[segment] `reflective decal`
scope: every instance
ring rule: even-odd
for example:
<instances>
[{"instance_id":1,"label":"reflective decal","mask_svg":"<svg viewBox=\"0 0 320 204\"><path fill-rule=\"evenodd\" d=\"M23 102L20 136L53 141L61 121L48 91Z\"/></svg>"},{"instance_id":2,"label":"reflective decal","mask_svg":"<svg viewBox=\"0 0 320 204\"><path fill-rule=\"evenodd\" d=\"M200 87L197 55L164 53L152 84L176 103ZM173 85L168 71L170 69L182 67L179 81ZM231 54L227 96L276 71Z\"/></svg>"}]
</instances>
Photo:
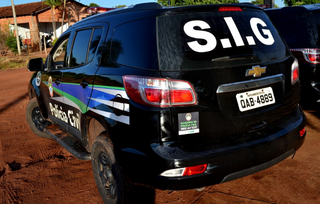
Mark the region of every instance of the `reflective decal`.
<instances>
[{"instance_id":1,"label":"reflective decal","mask_svg":"<svg viewBox=\"0 0 320 204\"><path fill-rule=\"evenodd\" d=\"M61 83L59 87L52 83L52 79L50 76L48 82L44 82L49 88L49 90L53 90L58 94L64 97L52 97L51 99L58 102L74 108L80 111L83 115L89 110L109 119L127 124L130 124L129 119L130 121L129 112L130 112L129 99L123 87L119 87L103 86L100 85L91 89L83 90L83 88L77 84L67 83ZM71 114L71 119L70 120L68 111L65 113L68 119L70 125L74 127L78 127L77 122L78 115ZM56 117L65 122L66 118L64 115L60 116L58 112ZM62 92L61 87L64 87ZM57 110L51 109L55 112Z\"/></svg>"},{"instance_id":2,"label":"reflective decal","mask_svg":"<svg viewBox=\"0 0 320 204\"><path fill-rule=\"evenodd\" d=\"M37 74L36 79L36 85L39 86L40 86L41 80L41 74L40 70Z\"/></svg>"},{"instance_id":3,"label":"reflective decal","mask_svg":"<svg viewBox=\"0 0 320 204\"><path fill-rule=\"evenodd\" d=\"M184 26L184 31L188 36L199 39L203 39L207 41L207 44L203 45L202 45L197 41L188 42L189 47L193 50L200 53L212 51L216 47L217 43L217 41L215 37L212 33L202 30L196 30L195 27L199 27L202 29L209 29L210 27L210 25L203 21L199 20L192 20L194 21L187 22Z\"/></svg>"},{"instance_id":4,"label":"reflective decal","mask_svg":"<svg viewBox=\"0 0 320 204\"><path fill-rule=\"evenodd\" d=\"M230 39L234 40L236 47L245 46L245 40L250 46L256 45L255 37L263 44L268 46L273 45L275 41L271 32L267 27L267 24L261 19L256 17L250 18L250 24L253 34L246 36L242 36L237 26L232 17L224 17L224 21L229 29L231 36L224 38L220 39L216 39L215 35L208 31L211 29L210 25L206 22L202 20L193 20L188 22L183 25L183 32L190 37L198 40L191 41L186 43L192 50L196 52L201 53L209 52L213 50L217 47L219 41L224 49L232 48L232 45ZM207 43L198 43L199 40L205 41Z\"/></svg>"},{"instance_id":5,"label":"reflective decal","mask_svg":"<svg viewBox=\"0 0 320 204\"><path fill-rule=\"evenodd\" d=\"M253 31L255 35L261 43L265 44L266 45L271 45L275 42L273 37L269 29L262 29L263 34L267 36L267 38L263 37L260 32L258 26L259 25L263 26L261 27L265 27L267 26L265 22L262 20L258 18L253 18L250 20L250 24Z\"/></svg>"},{"instance_id":6,"label":"reflective decal","mask_svg":"<svg viewBox=\"0 0 320 204\"><path fill-rule=\"evenodd\" d=\"M49 93L52 98L53 96L53 92L52 81L52 77L50 76L48 80Z\"/></svg>"},{"instance_id":7,"label":"reflective decal","mask_svg":"<svg viewBox=\"0 0 320 204\"><path fill-rule=\"evenodd\" d=\"M75 113L71 110L64 111L62 107L63 106L58 106L57 104L53 104L49 102L49 108L51 112L51 115L66 123L79 130L80 130L80 117L79 113Z\"/></svg>"},{"instance_id":8,"label":"reflective decal","mask_svg":"<svg viewBox=\"0 0 320 204\"><path fill-rule=\"evenodd\" d=\"M129 112L129 104L116 102L115 101L105 100L95 98L91 98L91 100L93 100L102 104L104 104L110 106L119 110L126 111L124 112Z\"/></svg>"}]
</instances>

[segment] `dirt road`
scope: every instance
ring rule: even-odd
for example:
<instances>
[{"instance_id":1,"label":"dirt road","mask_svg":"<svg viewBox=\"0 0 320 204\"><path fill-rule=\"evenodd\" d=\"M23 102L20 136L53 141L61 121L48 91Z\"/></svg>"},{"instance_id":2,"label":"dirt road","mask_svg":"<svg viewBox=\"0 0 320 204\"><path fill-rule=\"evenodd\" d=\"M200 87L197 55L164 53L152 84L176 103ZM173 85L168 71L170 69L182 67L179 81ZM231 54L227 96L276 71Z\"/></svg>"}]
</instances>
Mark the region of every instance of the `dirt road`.
<instances>
[{"instance_id":1,"label":"dirt road","mask_svg":"<svg viewBox=\"0 0 320 204\"><path fill-rule=\"evenodd\" d=\"M11 70L0 71L0 194L0 204L14 203L35 204L35 203L70 204L75 203L79 204L86 203L93 204L102 203L93 178L90 162L78 160L71 155L52 140L41 139L34 135L28 127L25 118L25 109L28 102L27 91L27 86L31 73L24 68ZM305 111L308 120L306 141L293 159L288 159L268 169L250 176L226 183L208 187L203 191L199 192L194 190L180 191L164 191L156 190L155 204L170 203L202 204L217 203L293 203L306 204L320 203L320 111Z\"/></svg>"}]
</instances>

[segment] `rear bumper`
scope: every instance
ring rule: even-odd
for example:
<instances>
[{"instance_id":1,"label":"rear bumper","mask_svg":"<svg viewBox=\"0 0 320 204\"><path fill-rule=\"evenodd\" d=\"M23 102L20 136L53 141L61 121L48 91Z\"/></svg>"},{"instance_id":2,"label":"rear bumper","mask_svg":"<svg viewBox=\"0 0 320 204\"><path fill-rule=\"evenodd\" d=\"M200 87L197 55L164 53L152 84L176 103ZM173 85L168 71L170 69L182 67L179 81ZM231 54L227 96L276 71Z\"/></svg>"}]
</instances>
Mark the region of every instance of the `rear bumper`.
<instances>
[{"instance_id":1,"label":"rear bumper","mask_svg":"<svg viewBox=\"0 0 320 204\"><path fill-rule=\"evenodd\" d=\"M305 126L306 120L304 114L298 107L292 117L278 126L277 128L273 128L272 133L258 139L231 146L216 148L204 151L188 151L172 143L164 143L162 144L154 143L150 145L151 149L144 151L122 149L119 160L120 161L124 159L123 167L130 181L134 183L151 187L162 189L180 190L196 188L212 185L228 181L248 175L262 170L272 166L293 154L300 148L304 141L305 135L300 137L300 130ZM171 169L199 165L201 164L208 164L206 171L198 175L183 177L166 177L160 176L161 172Z\"/></svg>"}]
</instances>

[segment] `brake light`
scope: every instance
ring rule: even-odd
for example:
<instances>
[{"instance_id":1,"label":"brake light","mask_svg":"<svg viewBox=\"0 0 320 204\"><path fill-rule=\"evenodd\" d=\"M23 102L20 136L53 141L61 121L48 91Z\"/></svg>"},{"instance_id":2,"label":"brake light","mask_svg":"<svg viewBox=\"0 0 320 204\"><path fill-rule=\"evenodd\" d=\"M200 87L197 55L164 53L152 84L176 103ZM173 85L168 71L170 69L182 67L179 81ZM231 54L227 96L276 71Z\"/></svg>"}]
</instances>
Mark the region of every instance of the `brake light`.
<instances>
[{"instance_id":1,"label":"brake light","mask_svg":"<svg viewBox=\"0 0 320 204\"><path fill-rule=\"evenodd\" d=\"M219 10L219 12L232 11L244 11L239 7L220 7Z\"/></svg>"},{"instance_id":2,"label":"brake light","mask_svg":"<svg viewBox=\"0 0 320 204\"><path fill-rule=\"evenodd\" d=\"M303 53L304 59L308 62L314 64L319 64L320 62L320 49L316 48L304 48L302 49L289 49L293 52L299 52L299 51Z\"/></svg>"},{"instance_id":3,"label":"brake light","mask_svg":"<svg viewBox=\"0 0 320 204\"><path fill-rule=\"evenodd\" d=\"M291 83L292 85L296 83L299 79L299 65L297 59L295 59L292 65L291 70Z\"/></svg>"},{"instance_id":4,"label":"brake light","mask_svg":"<svg viewBox=\"0 0 320 204\"><path fill-rule=\"evenodd\" d=\"M203 164L203 165L192 166L190 167L186 167L183 173L183 176L189 176L199 174L204 173L207 167L207 164Z\"/></svg>"},{"instance_id":5,"label":"brake light","mask_svg":"<svg viewBox=\"0 0 320 204\"><path fill-rule=\"evenodd\" d=\"M304 136L306 132L305 128L304 127L301 131L300 129L300 137L303 137Z\"/></svg>"},{"instance_id":6,"label":"brake light","mask_svg":"<svg viewBox=\"0 0 320 204\"><path fill-rule=\"evenodd\" d=\"M180 106L191 105L195 105L197 102L196 94L193 87L189 82L180 80L176 80L161 78L146 77L132 76L123 76L124 85L127 93L130 98L134 101L138 103L151 106L162 107Z\"/></svg>"}]
</instances>

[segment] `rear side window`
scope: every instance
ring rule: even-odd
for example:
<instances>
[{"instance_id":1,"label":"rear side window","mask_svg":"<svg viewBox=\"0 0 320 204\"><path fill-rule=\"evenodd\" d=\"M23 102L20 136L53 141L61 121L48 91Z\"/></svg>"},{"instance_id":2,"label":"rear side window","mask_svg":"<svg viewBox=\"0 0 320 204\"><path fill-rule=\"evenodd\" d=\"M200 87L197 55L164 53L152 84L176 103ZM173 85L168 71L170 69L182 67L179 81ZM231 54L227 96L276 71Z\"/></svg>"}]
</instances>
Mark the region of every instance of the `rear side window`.
<instances>
[{"instance_id":1,"label":"rear side window","mask_svg":"<svg viewBox=\"0 0 320 204\"><path fill-rule=\"evenodd\" d=\"M111 58L113 62L123 65L133 67L145 69L158 69L157 56L156 31L156 18L146 18L148 19L143 19L126 23L118 26L115 29L112 36L111 49Z\"/></svg>"},{"instance_id":2,"label":"rear side window","mask_svg":"<svg viewBox=\"0 0 320 204\"><path fill-rule=\"evenodd\" d=\"M160 64L160 70L180 70L195 69L216 68L230 66L237 66L262 63L283 58L289 55L288 50L272 24L264 12L260 11L250 12L241 11L237 12L207 12L189 13L177 15L170 15L158 17L158 41Z\"/></svg>"},{"instance_id":3,"label":"rear side window","mask_svg":"<svg viewBox=\"0 0 320 204\"><path fill-rule=\"evenodd\" d=\"M95 52L100 40L102 32L102 29L89 29L85 30L77 31L76 35L71 53L70 63L70 67L80 66L89 62L93 59Z\"/></svg>"},{"instance_id":4,"label":"rear side window","mask_svg":"<svg viewBox=\"0 0 320 204\"><path fill-rule=\"evenodd\" d=\"M289 47L294 48L311 47L320 46L319 30L320 28L320 13L308 13L304 12L296 13L297 12L288 13L284 11L283 12L279 11L275 12L271 10L266 12L270 17L273 22L284 38L289 46Z\"/></svg>"}]
</instances>

